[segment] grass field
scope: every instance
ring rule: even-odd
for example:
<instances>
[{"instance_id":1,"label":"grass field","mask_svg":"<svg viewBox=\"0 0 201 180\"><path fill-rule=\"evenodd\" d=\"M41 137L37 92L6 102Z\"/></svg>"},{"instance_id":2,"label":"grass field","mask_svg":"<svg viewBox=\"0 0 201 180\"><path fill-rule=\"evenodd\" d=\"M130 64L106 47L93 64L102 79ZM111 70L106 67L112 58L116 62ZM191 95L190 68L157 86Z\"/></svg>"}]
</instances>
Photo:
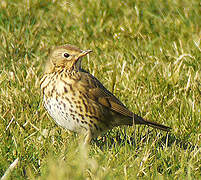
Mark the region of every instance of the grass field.
<instances>
[{"instance_id":1,"label":"grass field","mask_svg":"<svg viewBox=\"0 0 201 180\"><path fill-rule=\"evenodd\" d=\"M0 141L0 178L4 175L9 166L18 158L18 162L14 169L8 175L10 179L129 179L201 179L201 58L201 3L197 0L140 0L136 1L100 0L65 1L13 0L0 0L0 7ZM132 111L150 120L172 127L171 133L167 133L144 126L128 127L119 127L107 132L104 136L94 139L89 149L85 149L76 134L64 130L57 126L47 114L42 105L39 83L41 77L44 62L47 58L49 48L67 43L75 45L85 50L90 48L94 52L83 59L83 67L94 75Z\"/></svg>"}]
</instances>

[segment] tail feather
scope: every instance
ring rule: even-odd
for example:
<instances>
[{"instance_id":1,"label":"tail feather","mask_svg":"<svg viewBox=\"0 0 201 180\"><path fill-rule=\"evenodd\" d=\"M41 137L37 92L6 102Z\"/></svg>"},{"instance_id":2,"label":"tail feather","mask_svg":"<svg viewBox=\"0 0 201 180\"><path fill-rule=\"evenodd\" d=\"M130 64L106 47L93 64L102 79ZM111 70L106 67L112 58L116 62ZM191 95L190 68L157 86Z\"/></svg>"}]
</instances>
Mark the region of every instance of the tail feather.
<instances>
[{"instance_id":1,"label":"tail feather","mask_svg":"<svg viewBox=\"0 0 201 180\"><path fill-rule=\"evenodd\" d=\"M169 132L171 129L172 128L159 124L158 123L145 120L141 117L137 115L134 114L133 121L134 124L142 124L150 126L154 128L155 128L165 131Z\"/></svg>"}]
</instances>

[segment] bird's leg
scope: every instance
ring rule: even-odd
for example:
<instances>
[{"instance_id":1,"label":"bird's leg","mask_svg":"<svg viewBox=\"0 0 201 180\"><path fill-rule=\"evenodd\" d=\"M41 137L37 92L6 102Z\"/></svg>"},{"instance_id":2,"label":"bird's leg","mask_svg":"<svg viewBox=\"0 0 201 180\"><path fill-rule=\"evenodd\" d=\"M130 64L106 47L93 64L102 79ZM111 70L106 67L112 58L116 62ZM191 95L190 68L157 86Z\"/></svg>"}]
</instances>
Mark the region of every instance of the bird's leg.
<instances>
[{"instance_id":1,"label":"bird's leg","mask_svg":"<svg viewBox=\"0 0 201 180\"><path fill-rule=\"evenodd\" d=\"M135 117L133 113L133 126L135 126Z\"/></svg>"},{"instance_id":2,"label":"bird's leg","mask_svg":"<svg viewBox=\"0 0 201 180\"><path fill-rule=\"evenodd\" d=\"M134 133L133 131L134 135L134 139L136 136L136 132L135 119L135 114L133 112L133 121ZM135 126L135 127L134 128L134 126ZM136 139L135 140L136 142Z\"/></svg>"},{"instance_id":3,"label":"bird's leg","mask_svg":"<svg viewBox=\"0 0 201 180\"><path fill-rule=\"evenodd\" d=\"M92 134L90 130L87 130L86 135L85 133L84 144L86 145L90 144L92 138Z\"/></svg>"}]
</instances>

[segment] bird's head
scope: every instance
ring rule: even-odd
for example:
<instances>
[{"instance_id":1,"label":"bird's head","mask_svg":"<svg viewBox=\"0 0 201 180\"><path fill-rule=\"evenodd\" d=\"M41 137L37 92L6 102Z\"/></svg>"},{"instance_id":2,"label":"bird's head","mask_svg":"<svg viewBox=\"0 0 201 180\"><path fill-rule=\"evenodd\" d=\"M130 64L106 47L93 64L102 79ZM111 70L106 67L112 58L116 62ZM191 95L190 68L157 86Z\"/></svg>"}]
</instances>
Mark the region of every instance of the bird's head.
<instances>
[{"instance_id":1,"label":"bird's head","mask_svg":"<svg viewBox=\"0 0 201 180\"><path fill-rule=\"evenodd\" d=\"M79 70L81 67L81 58L91 52L93 51L89 50L84 51L74 46L70 45L66 44L68 45L59 46L53 49L45 66L45 73L51 73L55 71L63 69L67 69L69 71L75 70Z\"/></svg>"}]
</instances>

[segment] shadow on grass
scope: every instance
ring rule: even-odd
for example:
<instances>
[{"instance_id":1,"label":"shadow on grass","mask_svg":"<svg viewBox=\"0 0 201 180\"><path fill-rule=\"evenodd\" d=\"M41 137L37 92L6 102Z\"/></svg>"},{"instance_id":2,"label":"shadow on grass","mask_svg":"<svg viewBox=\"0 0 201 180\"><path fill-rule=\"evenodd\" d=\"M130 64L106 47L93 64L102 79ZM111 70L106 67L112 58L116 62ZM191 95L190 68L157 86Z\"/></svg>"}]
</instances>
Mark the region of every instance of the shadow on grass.
<instances>
[{"instance_id":1,"label":"shadow on grass","mask_svg":"<svg viewBox=\"0 0 201 180\"><path fill-rule=\"evenodd\" d=\"M170 147L173 145L175 145L180 148L185 150L190 149L188 150L193 150L195 147L195 145L194 145L188 141L186 141L182 139L177 137L172 133L159 133L156 135L152 132L156 130L151 130L153 131L149 131L145 134L138 134L132 133L132 135L131 136L127 136L125 133L122 137L122 134L118 132L117 132L115 137L113 137L110 135L105 135L100 138L92 140L92 144L94 143L102 150L106 147L110 148L118 146L123 146L127 145L136 147L137 149L139 146L139 144L146 144L147 142L151 142L155 141L156 146L163 148L166 147Z\"/></svg>"}]
</instances>

